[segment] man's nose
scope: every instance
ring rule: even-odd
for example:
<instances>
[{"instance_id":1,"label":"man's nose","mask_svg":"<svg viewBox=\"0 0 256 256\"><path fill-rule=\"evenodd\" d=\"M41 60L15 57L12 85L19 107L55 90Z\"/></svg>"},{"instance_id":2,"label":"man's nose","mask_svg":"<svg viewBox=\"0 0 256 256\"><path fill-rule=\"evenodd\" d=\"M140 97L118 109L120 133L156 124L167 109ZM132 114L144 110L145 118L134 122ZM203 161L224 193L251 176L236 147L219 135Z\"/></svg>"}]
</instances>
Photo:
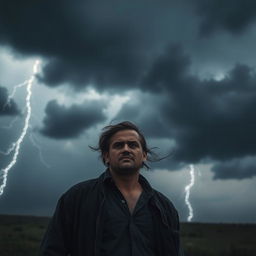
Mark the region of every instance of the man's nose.
<instances>
[{"instance_id":1,"label":"man's nose","mask_svg":"<svg viewBox=\"0 0 256 256\"><path fill-rule=\"evenodd\" d=\"M128 144L126 143L125 142L123 149L124 151L128 151L129 153L130 149L130 148Z\"/></svg>"}]
</instances>

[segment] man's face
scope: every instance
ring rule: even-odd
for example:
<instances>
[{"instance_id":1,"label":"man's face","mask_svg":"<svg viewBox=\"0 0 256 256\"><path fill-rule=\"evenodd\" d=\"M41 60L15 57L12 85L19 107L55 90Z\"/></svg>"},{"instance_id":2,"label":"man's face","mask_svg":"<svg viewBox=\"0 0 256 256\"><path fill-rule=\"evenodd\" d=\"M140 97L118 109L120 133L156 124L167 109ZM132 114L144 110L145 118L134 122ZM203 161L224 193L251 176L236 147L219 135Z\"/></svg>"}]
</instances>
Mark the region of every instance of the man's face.
<instances>
[{"instance_id":1,"label":"man's face","mask_svg":"<svg viewBox=\"0 0 256 256\"><path fill-rule=\"evenodd\" d=\"M143 161L145 161L147 156L146 152L144 152L141 145L140 138L137 132L133 130L123 130L116 133L111 137L110 141L109 150L104 156L105 161L109 166L110 170L118 174L123 175L130 175L135 173L139 171L142 166Z\"/></svg>"}]
</instances>

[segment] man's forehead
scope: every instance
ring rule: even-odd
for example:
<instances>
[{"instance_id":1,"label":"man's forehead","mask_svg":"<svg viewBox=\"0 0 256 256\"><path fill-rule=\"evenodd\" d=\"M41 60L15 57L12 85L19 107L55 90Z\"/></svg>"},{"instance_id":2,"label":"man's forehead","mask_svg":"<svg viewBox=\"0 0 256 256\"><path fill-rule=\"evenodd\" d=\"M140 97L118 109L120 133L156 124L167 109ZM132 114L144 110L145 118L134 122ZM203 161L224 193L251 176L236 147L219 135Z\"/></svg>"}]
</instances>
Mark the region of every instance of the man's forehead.
<instances>
[{"instance_id":1,"label":"man's forehead","mask_svg":"<svg viewBox=\"0 0 256 256\"><path fill-rule=\"evenodd\" d=\"M140 139L139 135L136 131L132 130L122 130L124 131L120 131L116 133L111 137L110 142L111 143L118 141L140 141Z\"/></svg>"}]
</instances>

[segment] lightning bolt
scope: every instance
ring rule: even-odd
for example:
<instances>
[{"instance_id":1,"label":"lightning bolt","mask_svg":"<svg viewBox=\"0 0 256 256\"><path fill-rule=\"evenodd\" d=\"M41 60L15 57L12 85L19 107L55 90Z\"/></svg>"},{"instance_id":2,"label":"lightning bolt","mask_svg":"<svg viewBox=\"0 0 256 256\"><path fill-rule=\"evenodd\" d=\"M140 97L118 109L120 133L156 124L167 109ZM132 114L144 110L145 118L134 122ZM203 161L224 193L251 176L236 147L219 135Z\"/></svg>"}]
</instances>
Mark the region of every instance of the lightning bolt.
<instances>
[{"instance_id":1,"label":"lightning bolt","mask_svg":"<svg viewBox=\"0 0 256 256\"><path fill-rule=\"evenodd\" d=\"M37 60L36 60L33 67L33 73L30 78L30 79L14 87L14 90L10 97L8 97L6 105L8 105L12 96L15 94L17 88L21 87L26 85L26 89L27 93L26 98L26 107L27 111L24 124L20 137L12 145L6 153L10 154L13 150L14 152L12 159L8 165L3 169L1 169L1 175L2 183L0 187L0 196L2 195L6 186L8 174L9 170L14 166L16 162L18 157L21 144L23 141L28 129L31 115L31 104L32 86L35 79L35 75L36 75L38 71L38 67L41 61Z\"/></svg>"},{"instance_id":2,"label":"lightning bolt","mask_svg":"<svg viewBox=\"0 0 256 256\"><path fill-rule=\"evenodd\" d=\"M9 95L8 96L7 100L3 107L3 111L8 105L9 107L10 103L11 100L14 96L18 88L25 86L29 83L30 80L25 80L24 82L15 86L14 87L12 93Z\"/></svg>"},{"instance_id":3,"label":"lightning bolt","mask_svg":"<svg viewBox=\"0 0 256 256\"><path fill-rule=\"evenodd\" d=\"M189 211L189 215L187 219L188 223L189 222L192 220L193 216L193 209L191 204L189 200L190 194L190 190L193 186L195 181L194 168L194 166L193 165L189 165L190 169L190 182L185 188L185 202L188 207Z\"/></svg>"},{"instance_id":4,"label":"lightning bolt","mask_svg":"<svg viewBox=\"0 0 256 256\"><path fill-rule=\"evenodd\" d=\"M12 144L7 151L0 151L0 154L7 156L13 151L14 151L16 144L17 143L12 143Z\"/></svg>"},{"instance_id":5,"label":"lightning bolt","mask_svg":"<svg viewBox=\"0 0 256 256\"><path fill-rule=\"evenodd\" d=\"M31 142L34 146L35 147L36 147L39 153L39 156L42 163L44 165L48 168L50 168L50 166L44 159L41 148L36 141L35 137L34 137L31 133L29 137Z\"/></svg>"}]
</instances>

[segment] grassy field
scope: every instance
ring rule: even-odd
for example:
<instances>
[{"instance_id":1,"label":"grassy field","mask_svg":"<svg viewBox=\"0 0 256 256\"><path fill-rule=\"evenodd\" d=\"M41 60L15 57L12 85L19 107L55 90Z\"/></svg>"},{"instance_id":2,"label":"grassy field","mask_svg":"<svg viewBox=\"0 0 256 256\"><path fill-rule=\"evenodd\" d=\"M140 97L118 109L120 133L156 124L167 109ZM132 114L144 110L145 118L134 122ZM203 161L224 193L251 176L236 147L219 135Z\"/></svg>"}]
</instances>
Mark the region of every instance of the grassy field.
<instances>
[{"instance_id":1,"label":"grassy field","mask_svg":"<svg viewBox=\"0 0 256 256\"><path fill-rule=\"evenodd\" d=\"M185 253L189 256L247 256L251 256L256 255L256 224L212 224L190 223L183 223L181 227L182 231L182 241Z\"/></svg>"},{"instance_id":2,"label":"grassy field","mask_svg":"<svg viewBox=\"0 0 256 256\"><path fill-rule=\"evenodd\" d=\"M38 255L38 250L40 242L48 224L49 218L40 217L24 216L0 215L0 256L33 256Z\"/></svg>"},{"instance_id":3,"label":"grassy field","mask_svg":"<svg viewBox=\"0 0 256 256\"><path fill-rule=\"evenodd\" d=\"M191 223L181 223L182 241L185 253L186 256L251 256L256 255L256 224L213 224ZM34 256L38 254L39 245L50 218L42 217L22 216L0 215L0 256Z\"/></svg>"}]
</instances>

